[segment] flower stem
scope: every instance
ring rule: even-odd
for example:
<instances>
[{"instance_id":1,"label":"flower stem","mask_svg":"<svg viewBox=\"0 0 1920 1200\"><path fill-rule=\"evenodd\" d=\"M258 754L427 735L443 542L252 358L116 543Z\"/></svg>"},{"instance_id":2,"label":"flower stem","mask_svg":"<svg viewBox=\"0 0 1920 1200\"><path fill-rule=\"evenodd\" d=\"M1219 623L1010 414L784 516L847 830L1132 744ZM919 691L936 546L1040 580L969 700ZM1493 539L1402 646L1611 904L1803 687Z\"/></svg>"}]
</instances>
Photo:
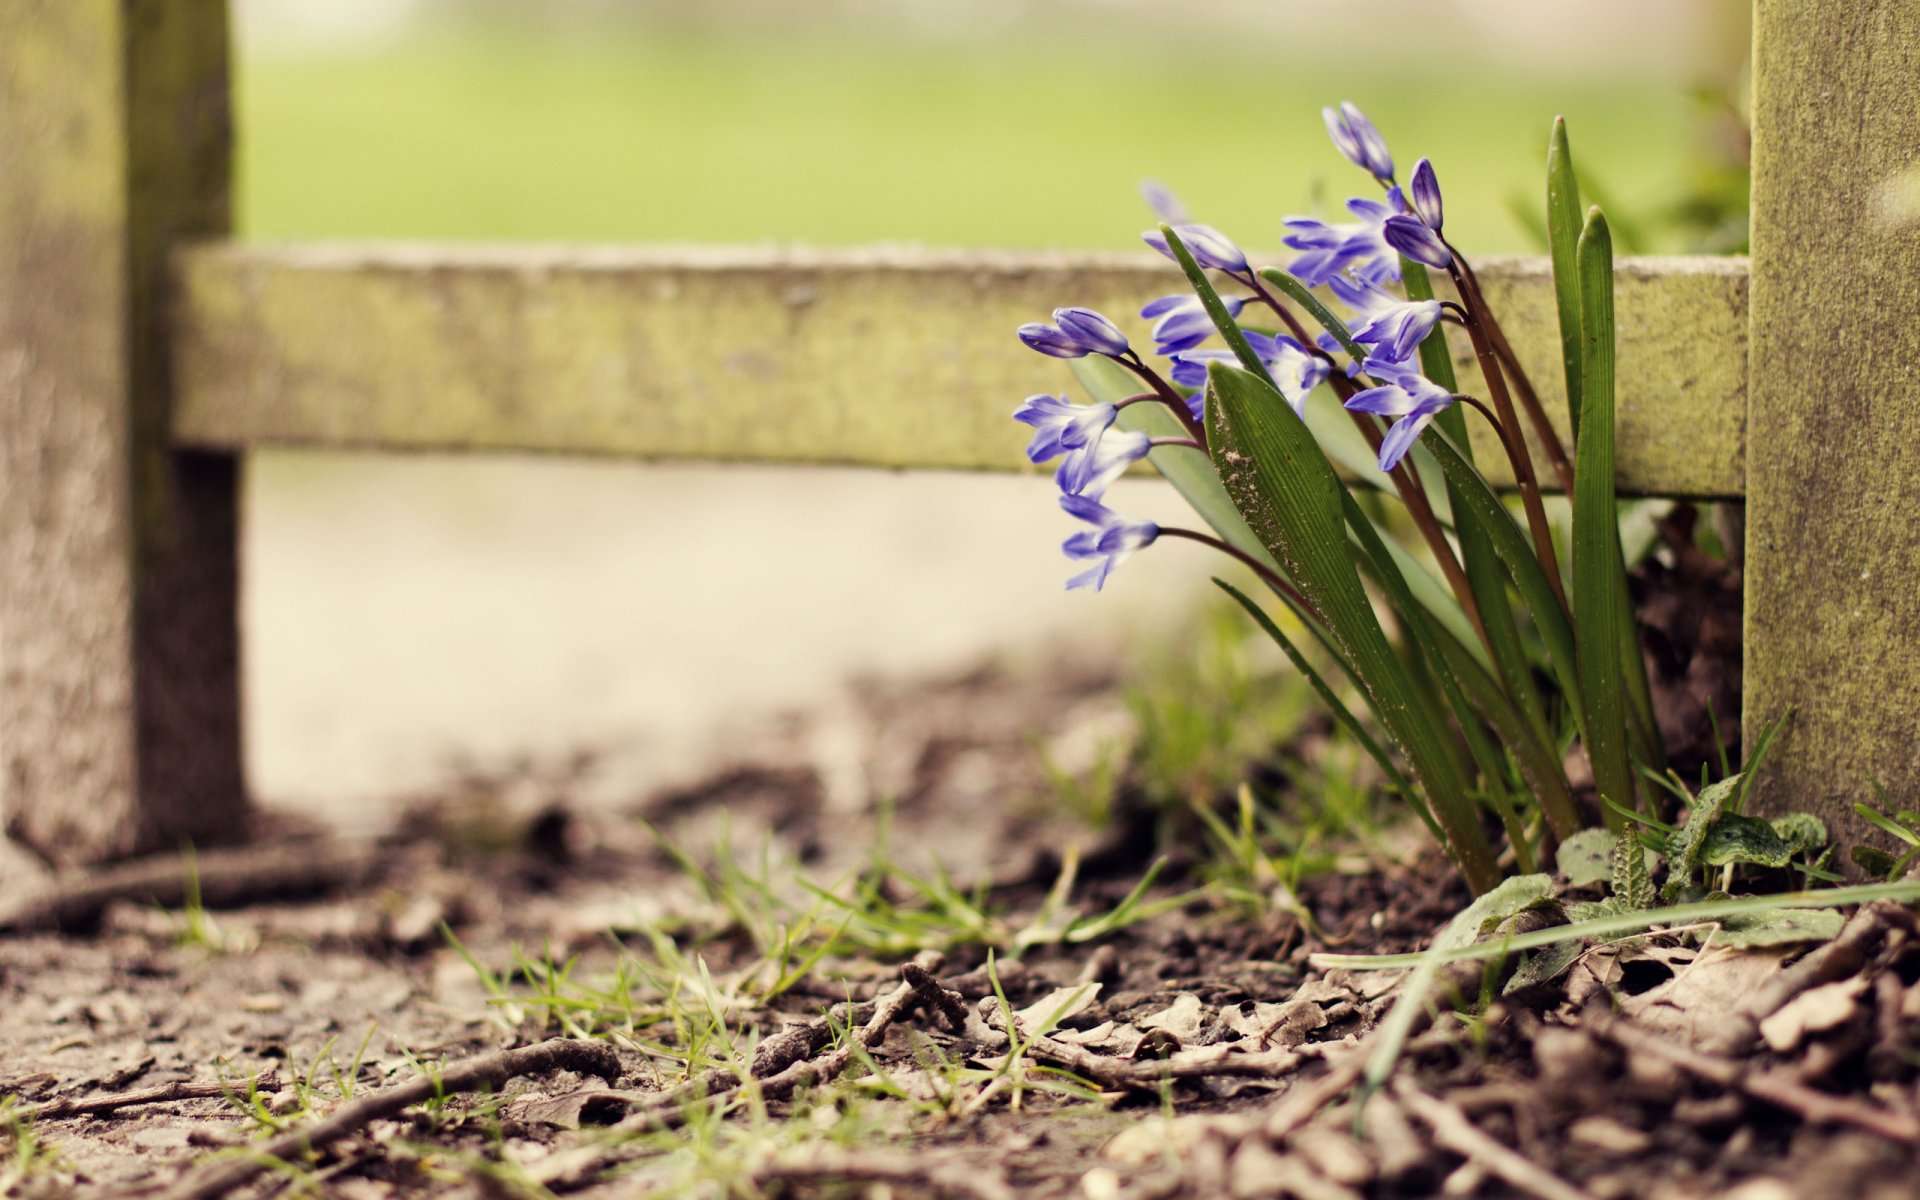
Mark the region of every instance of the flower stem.
<instances>
[{"instance_id":1,"label":"flower stem","mask_svg":"<svg viewBox=\"0 0 1920 1200\"><path fill-rule=\"evenodd\" d=\"M1326 622L1314 605L1292 585L1271 568L1251 555L1225 541L1214 536L1185 528L1161 526L1158 536L1181 538L1211 547L1230 556L1251 569L1267 583L1278 591L1300 610L1324 626Z\"/></svg>"},{"instance_id":2,"label":"flower stem","mask_svg":"<svg viewBox=\"0 0 1920 1200\"><path fill-rule=\"evenodd\" d=\"M1247 284L1265 304L1275 312L1287 326L1292 336L1310 353L1321 353L1296 314L1282 303L1275 295L1260 282L1258 275L1250 269L1246 278L1235 277L1238 281Z\"/></svg>"},{"instance_id":3,"label":"flower stem","mask_svg":"<svg viewBox=\"0 0 1920 1200\"><path fill-rule=\"evenodd\" d=\"M1494 430L1500 441L1517 477L1519 473L1521 456L1524 452L1516 443L1514 438L1492 410L1474 396L1456 392L1453 397L1456 401L1465 404L1479 412ZM1571 616L1567 598L1557 571L1547 571L1548 580L1563 610Z\"/></svg>"},{"instance_id":4,"label":"flower stem","mask_svg":"<svg viewBox=\"0 0 1920 1200\"><path fill-rule=\"evenodd\" d=\"M1185 400L1169 383L1143 361L1137 353L1129 352L1127 356L1115 359L1145 382L1187 431L1194 441L1204 449L1207 441L1204 429L1194 417Z\"/></svg>"},{"instance_id":5,"label":"flower stem","mask_svg":"<svg viewBox=\"0 0 1920 1200\"><path fill-rule=\"evenodd\" d=\"M1485 303L1478 278L1469 261L1449 244L1449 248L1474 291L1480 313L1484 316L1486 330L1504 370L1511 378L1529 422L1554 469L1564 494L1571 497L1574 484L1574 472L1567 452L1545 412L1536 390L1513 350L1496 316Z\"/></svg>"},{"instance_id":6,"label":"flower stem","mask_svg":"<svg viewBox=\"0 0 1920 1200\"><path fill-rule=\"evenodd\" d=\"M1181 437L1155 437L1148 440L1149 447L1178 446L1190 448L1206 454L1206 447L1191 438Z\"/></svg>"},{"instance_id":7,"label":"flower stem","mask_svg":"<svg viewBox=\"0 0 1920 1200\"><path fill-rule=\"evenodd\" d=\"M1459 257L1455 255L1450 272L1466 304L1468 317L1466 325L1503 431L1517 431L1518 421L1497 356L1484 327L1485 303L1468 276L1463 273ZM1560 570L1531 458L1523 442L1509 441L1509 449L1535 549L1543 568L1559 592Z\"/></svg>"}]
</instances>

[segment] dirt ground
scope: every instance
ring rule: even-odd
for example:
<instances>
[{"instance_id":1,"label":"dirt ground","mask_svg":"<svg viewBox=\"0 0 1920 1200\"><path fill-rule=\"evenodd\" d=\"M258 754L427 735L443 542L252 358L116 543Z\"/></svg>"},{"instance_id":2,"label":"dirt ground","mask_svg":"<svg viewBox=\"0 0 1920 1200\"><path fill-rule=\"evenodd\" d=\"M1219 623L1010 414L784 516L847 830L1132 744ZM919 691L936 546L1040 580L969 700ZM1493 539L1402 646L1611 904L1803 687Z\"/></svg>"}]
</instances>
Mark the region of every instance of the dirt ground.
<instances>
[{"instance_id":1,"label":"dirt ground","mask_svg":"<svg viewBox=\"0 0 1920 1200\"><path fill-rule=\"evenodd\" d=\"M1734 954L1676 932L1592 949L1559 981L1418 1021L1392 1082L1361 1100L1352 1087L1403 984L1401 973L1317 969L1311 955L1416 949L1470 899L1441 862L1415 852L1382 872L1313 874L1252 904L1195 892L1214 854L1189 832L1133 909L1128 894L1151 868L1155 815L1121 812L1102 830L1049 806L1045 761L1069 763L1122 718L1109 677L987 673L874 688L829 731L797 720L696 785L634 798L622 811L580 810L567 800L592 758L461 782L419 800L380 842L344 844L280 819L241 849L162 863L57 894L16 886L0 897L0 1152L0 1183L15 1196L748 1196L1409 1197L1893 1197L1920 1194L1920 945L1907 909L1861 913L1832 945ZM798 885L801 875L853 900L838 908Z\"/></svg>"}]
</instances>

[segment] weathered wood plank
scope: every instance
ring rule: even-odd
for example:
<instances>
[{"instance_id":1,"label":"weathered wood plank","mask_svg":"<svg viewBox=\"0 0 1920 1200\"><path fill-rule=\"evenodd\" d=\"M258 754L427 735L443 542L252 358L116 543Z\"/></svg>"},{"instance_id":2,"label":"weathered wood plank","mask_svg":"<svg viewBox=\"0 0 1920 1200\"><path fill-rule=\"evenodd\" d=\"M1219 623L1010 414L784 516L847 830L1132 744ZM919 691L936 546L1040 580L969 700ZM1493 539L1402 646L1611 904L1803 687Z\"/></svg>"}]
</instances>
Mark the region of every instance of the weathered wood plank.
<instances>
[{"instance_id":1,"label":"weathered wood plank","mask_svg":"<svg viewBox=\"0 0 1920 1200\"><path fill-rule=\"evenodd\" d=\"M1755 9L1755 88L1753 160L1750 463L1757 486L1749 499L1746 571L1745 726L1750 736L1791 706L1791 729L1760 783L1759 802L1770 809L1806 807L1824 815L1844 843L1868 840L1869 828L1851 813L1852 802L1872 799L1871 780L1880 779L1898 804L1913 807L1920 783L1920 525L1914 518L1915 481L1920 479L1920 405L1914 404L1914 366L1920 354L1920 234L1876 220L1876 193L1920 156L1920 7L1908 0L1759 0Z\"/></svg>"},{"instance_id":2,"label":"weathered wood plank","mask_svg":"<svg viewBox=\"0 0 1920 1200\"><path fill-rule=\"evenodd\" d=\"M1088 304L1121 319L1178 283L1173 267L1150 255L1071 256L887 251L804 252L687 250L217 245L182 254L175 437L187 444L231 450L266 445L563 452L643 457L843 463L896 467L1015 469L1023 436L1007 416L1026 394L1066 386L1062 367L1020 348L1012 329L1060 304ZM1620 484L1629 493L1726 497L1744 490L1745 262L1737 259L1628 260L1620 269L1621 379ZM1554 310L1544 258L1484 262L1486 288L1553 413L1563 414ZM1505 463L1489 440L1481 461ZM1146 322L1122 321L1144 341Z\"/></svg>"},{"instance_id":3,"label":"weathered wood plank","mask_svg":"<svg viewBox=\"0 0 1920 1200\"><path fill-rule=\"evenodd\" d=\"M0 6L0 808L7 831L58 861L75 862L234 836L245 808L239 754L235 579L235 461L230 455L172 452L168 446L169 339L163 314L167 247L179 238L217 236L228 228L227 25L223 0L10 0Z\"/></svg>"}]
</instances>

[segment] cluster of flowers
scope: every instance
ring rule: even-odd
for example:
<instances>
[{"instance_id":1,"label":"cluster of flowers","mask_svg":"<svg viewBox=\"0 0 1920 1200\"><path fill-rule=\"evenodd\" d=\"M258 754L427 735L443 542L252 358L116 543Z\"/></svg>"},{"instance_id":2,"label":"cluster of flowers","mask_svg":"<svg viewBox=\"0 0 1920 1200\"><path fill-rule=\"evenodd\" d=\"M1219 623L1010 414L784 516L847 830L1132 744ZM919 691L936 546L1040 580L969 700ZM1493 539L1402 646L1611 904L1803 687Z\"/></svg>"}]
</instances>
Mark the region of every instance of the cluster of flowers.
<instances>
[{"instance_id":1,"label":"cluster of flowers","mask_svg":"<svg viewBox=\"0 0 1920 1200\"><path fill-rule=\"evenodd\" d=\"M1178 446L1205 452L1204 386L1209 363L1236 361L1231 350L1201 348L1217 330L1197 296L1178 294L1156 298L1139 311L1151 321L1155 354L1169 360L1164 373L1147 364L1112 320L1087 308L1057 308L1052 323L1025 323L1016 333L1029 348L1055 358L1105 355L1133 372L1150 390L1115 404L1079 405L1049 393L1030 397L1012 415L1035 430L1026 454L1035 463L1061 458L1056 474L1064 510L1090 525L1063 543L1068 557L1095 564L1068 581L1068 588L1101 587L1112 570L1134 552L1169 532L1211 543L1209 538L1123 517L1101 504L1107 485L1156 446ZM1331 224L1308 217L1287 217L1283 244L1298 252L1286 269L1308 288L1327 287L1348 312L1352 338L1368 353L1343 367L1346 377L1372 383L1346 397L1346 408L1394 420L1378 447L1380 468L1392 472L1432 419L1456 398L1419 372L1416 351L1444 314L1441 301L1401 299L1385 286L1401 282L1401 256L1433 268L1451 268L1455 257L1442 236L1444 207L1433 166L1423 157L1403 189L1385 142L1365 115L1349 102L1322 111L1333 143L1343 156L1369 173L1385 191L1384 199L1356 198L1346 203L1354 222ZM1223 296L1228 315L1237 319L1249 304L1265 303L1286 319L1296 336L1243 331L1289 405L1300 414L1311 391L1329 378L1345 348L1326 332L1311 341L1263 285L1245 253L1215 228L1192 222L1176 197L1150 183L1142 192L1199 265L1252 290L1253 296ZM1119 408L1134 402L1166 403L1191 436L1158 440L1114 427ZM1159 229L1142 233L1143 240L1170 260L1175 254Z\"/></svg>"}]
</instances>

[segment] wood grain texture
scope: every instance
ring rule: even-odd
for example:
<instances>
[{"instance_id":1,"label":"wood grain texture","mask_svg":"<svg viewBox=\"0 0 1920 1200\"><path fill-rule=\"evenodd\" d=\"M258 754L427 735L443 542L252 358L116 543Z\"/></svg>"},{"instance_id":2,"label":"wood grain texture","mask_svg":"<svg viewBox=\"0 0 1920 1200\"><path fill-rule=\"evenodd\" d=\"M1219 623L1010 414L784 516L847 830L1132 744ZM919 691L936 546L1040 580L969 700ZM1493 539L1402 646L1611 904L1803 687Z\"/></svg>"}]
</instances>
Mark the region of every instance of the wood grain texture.
<instances>
[{"instance_id":1,"label":"wood grain texture","mask_svg":"<svg viewBox=\"0 0 1920 1200\"><path fill-rule=\"evenodd\" d=\"M165 326L166 250L181 237L221 235L228 227L229 144L225 5L219 0L12 0L0 5L0 808L8 832L58 862L84 862L236 835L245 803L240 773L235 608L235 461L223 454L175 454L168 449L170 342Z\"/></svg>"},{"instance_id":2,"label":"wood grain texture","mask_svg":"<svg viewBox=\"0 0 1920 1200\"><path fill-rule=\"evenodd\" d=\"M1130 317L1147 300L1179 288L1176 269L1154 256L844 251L839 252L445 247L418 245L257 247L197 246L180 256L179 397L173 430L184 444L228 450L275 444L401 450L489 450L991 470L1019 468L1022 433L1007 417L1025 395L1070 386L1061 365L1022 349L1012 330L1066 303L1102 309L1144 343L1148 323ZM1630 494L1729 496L1744 490L1746 267L1740 259L1625 260L1619 276L1621 375L1620 488ZM1509 259L1480 264L1485 286L1551 412L1564 415L1555 310L1546 259ZM1479 457L1504 469L1505 459L1488 440ZM1463 380L1478 378L1463 341Z\"/></svg>"},{"instance_id":3,"label":"wood grain texture","mask_svg":"<svg viewBox=\"0 0 1920 1200\"><path fill-rule=\"evenodd\" d=\"M1913 380L1920 344L1920 233L1877 221L1874 198L1890 178L1920 160L1920 6L1909 0L1761 0L1756 4L1749 463L1756 485L1749 498L1746 566L1745 723L1749 739L1789 706L1796 712L1787 735L1760 781L1757 803L1770 810L1807 807L1826 818L1844 844L1870 840L1850 805L1872 798L1871 780L1882 780L1897 804L1914 807L1920 784L1920 534L1913 507L1920 467L1920 409Z\"/></svg>"}]
</instances>

